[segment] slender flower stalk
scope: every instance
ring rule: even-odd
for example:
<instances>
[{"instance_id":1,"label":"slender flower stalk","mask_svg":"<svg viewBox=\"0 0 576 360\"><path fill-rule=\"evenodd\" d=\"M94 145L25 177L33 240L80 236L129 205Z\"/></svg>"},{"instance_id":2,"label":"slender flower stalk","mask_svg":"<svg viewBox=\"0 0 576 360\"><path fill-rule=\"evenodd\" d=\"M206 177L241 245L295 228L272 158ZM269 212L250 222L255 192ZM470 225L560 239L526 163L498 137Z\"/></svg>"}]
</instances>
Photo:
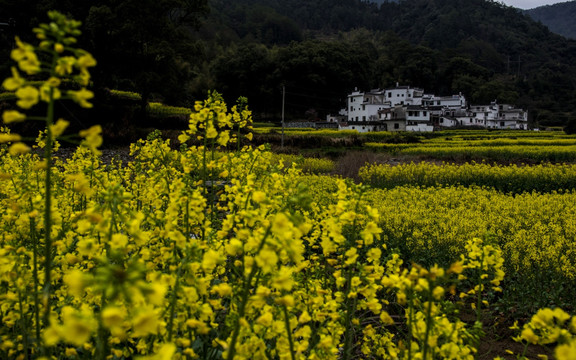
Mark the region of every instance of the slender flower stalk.
<instances>
[{"instance_id":1,"label":"slender flower stalk","mask_svg":"<svg viewBox=\"0 0 576 360\"><path fill-rule=\"evenodd\" d=\"M286 328L288 340L289 341L290 355L292 360L295 360L295 358L294 343L292 337L292 333L290 325L290 319L286 305L281 306L283 309L285 326Z\"/></svg>"},{"instance_id":2,"label":"slender flower stalk","mask_svg":"<svg viewBox=\"0 0 576 360\"><path fill-rule=\"evenodd\" d=\"M46 326L50 326L51 295L52 247L52 200L52 168L53 164L52 153L53 142L51 129L54 117L54 107L53 90L51 87L50 91L46 121L46 145L44 151L44 160L46 164L45 184L44 224L45 233L44 244L45 248L44 257L45 281L43 295L45 306L43 320Z\"/></svg>"}]
</instances>

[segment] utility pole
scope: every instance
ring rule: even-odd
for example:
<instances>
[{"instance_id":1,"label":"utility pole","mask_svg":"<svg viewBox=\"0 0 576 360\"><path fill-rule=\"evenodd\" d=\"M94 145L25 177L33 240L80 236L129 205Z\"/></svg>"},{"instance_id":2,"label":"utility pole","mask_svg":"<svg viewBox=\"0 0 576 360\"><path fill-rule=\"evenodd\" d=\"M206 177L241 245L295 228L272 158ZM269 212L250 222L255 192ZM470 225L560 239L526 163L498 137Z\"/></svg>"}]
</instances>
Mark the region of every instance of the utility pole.
<instances>
[{"instance_id":1,"label":"utility pole","mask_svg":"<svg viewBox=\"0 0 576 360\"><path fill-rule=\"evenodd\" d=\"M285 120L284 116L285 110L285 87L283 84L282 89L282 126L281 145L282 150L284 147L284 134Z\"/></svg>"}]
</instances>

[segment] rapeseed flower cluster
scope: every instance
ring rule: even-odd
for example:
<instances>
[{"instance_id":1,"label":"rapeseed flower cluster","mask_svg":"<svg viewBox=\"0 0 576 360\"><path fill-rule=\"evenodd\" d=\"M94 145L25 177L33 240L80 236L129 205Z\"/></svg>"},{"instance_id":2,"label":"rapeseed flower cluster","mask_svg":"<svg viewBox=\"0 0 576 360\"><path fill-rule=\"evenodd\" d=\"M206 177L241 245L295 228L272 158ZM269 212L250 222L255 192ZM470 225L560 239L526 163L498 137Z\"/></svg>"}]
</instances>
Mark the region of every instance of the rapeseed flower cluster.
<instances>
[{"instance_id":1,"label":"rapeseed flower cluster","mask_svg":"<svg viewBox=\"0 0 576 360\"><path fill-rule=\"evenodd\" d=\"M517 322L510 328L520 332L514 339L514 340L525 345L523 353L516 356L521 359L528 359L525 354L529 344L548 345L555 344L554 353L555 359L562 360L566 360L573 359L576 349L576 316L572 316L560 308L544 308L539 310L532 316L531 320L520 328ZM538 355L538 357L542 357L546 358L546 355Z\"/></svg>"},{"instance_id":2,"label":"rapeseed flower cluster","mask_svg":"<svg viewBox=\"0 0 576 360\"><path fill-rule=\"evenodd\" d=\"M409 147L398 151L403 155L416 155L439 159L445 159L448 161L455 158L474 159L488 159L494 161L499 160L513 162L530 160L536 162L574 162L576 159L575 153L576 149L576 145L561 145L551 146L529 145L521 146L515 145L493 146L429 146L426 143L422 146Z\"/></svg>"},{"instance_id":3,"label":"rapeseed flower cluster","mask_svg":"<svg viewBox=\"0 0 576 360\"><path fill-rule=\"evenodd\" d=\"M475 186L493 188L504 193L545 192L573 190L576 183L576 164L543 164L530 166L526 165L521 166L513 165L504 166L495 164L480 163L450 164L444 163L440 165L424 162L395 165L385 164L374 164L362 167L359 171L360 178L366 183L379 188L390 188L407 185L427 187L446 186Z\"/></svg>"}]
</instances>

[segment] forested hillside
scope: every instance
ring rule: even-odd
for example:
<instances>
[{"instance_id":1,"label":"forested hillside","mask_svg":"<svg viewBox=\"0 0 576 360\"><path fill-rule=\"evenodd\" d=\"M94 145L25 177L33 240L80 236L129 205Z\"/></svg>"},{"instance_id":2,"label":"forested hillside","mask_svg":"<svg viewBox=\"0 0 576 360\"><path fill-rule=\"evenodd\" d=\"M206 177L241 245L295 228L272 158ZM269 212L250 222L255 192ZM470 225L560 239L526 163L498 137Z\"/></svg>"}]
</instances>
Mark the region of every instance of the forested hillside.
<instances>
[{"instance_id":1,"label":"forested hillside","mask_svg":"<svg viewBox=\"0 0 576 360\"><path fill-rule=\"evenodd\" d=\"M239 94L239 90L268 104L279 98L278 89L281 81L295 93L291 100L301 113L314 104L319 111L335 106L331 104L356 86L362 89L390 86L396 82L423 87L428 91L444 94L463 92L471 102L485 103L496 99L501 102L512 102L529 109L533 121L551 125L564 123L574 116L576 88L576 68L572 59L576 56L576 42L567 40L550 32L546 27L533 21L519 10L494 1L474 0L447 1L405 0L398 3L386 2L380 6L369 2L352 0L307 2L303 1L243 0L233 2L211 0L212 10L209 24L226 38L226 52L211 60L211 78L230 93ZM249 76L250 71L261 73L261 77ZM242 59L249 63L248 67L242 65ZM319 101L322 96L331 100Z\"/></svg>"},{"instance_id":2,"label":"forested hillside","mask_svg":"<svg viewBox=\"0 0 576 360\"><path fill-rule=\"evenodd\" d=\"M569 1L551 5L543 6L532 9L526 11L529 16L547 26L552 31L556 33L572 39L576 39L576 1Z\"/></svg>"},{"instance_id":3,"label":"forested hillside","mask_svg":"<svg viewBox=\"0 0 576 360\"><path fill-rule=\"evenodd\" d=\"M195 99L204 97L208 89L218 89L231 101L240 96L246 96L258 119L278 120L280 114L282 85L286 87L286 112L293 118L322 117L343 107L346 95L355 88L367 89L401 84L422 87L428 92L446 95L461 92L473 103L486 103L494 100L516 104L529 110L531 121L540 125L563 125L576 117L576 41L558 36L519 10L494 1L478 0L405 0L378 4L361 0L234 0L191 0L123 1L99 0L88 3L56 0L42 0L38 6L25 6L32 1L0 0L0 15L8 14L17 19L19 33L51 7L66 11L85 23L84 43L100 61L95 79L97 86L138 92L174 105L191 105ZM1 59L7 59L9 41L4 31ZM1 73L8 73L6 62L2 61ZM208 15L204 15L205 4L209 9Z\"/></svg>"}]
</instances>

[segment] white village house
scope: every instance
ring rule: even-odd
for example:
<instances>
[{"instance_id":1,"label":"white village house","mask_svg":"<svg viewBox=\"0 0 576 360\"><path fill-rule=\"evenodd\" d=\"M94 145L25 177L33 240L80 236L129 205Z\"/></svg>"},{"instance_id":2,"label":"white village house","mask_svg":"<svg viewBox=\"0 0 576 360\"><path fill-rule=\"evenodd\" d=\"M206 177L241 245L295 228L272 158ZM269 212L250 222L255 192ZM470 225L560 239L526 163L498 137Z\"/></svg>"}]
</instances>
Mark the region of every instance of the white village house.
<instances>
[{"instance_id":1,"label":"white village house","mask_svg":"<svg viewBox=\"0 0 576 360\"><path fill-rule=\"evenodd\" d=\"M411 131L426 132L444 128L473 126L494 129L527 129L528 117L527 112L512 105L504 104L499 104L495 101L488 105L468 105L465 98L462 94L449 96L437 96L424 93L424 90L396 84L396 87L388 89L377 89L366 92L355 91L347 96L347 108L340 111L339 116L330 116L326 119L329 123L338 121L340 130L356 130L360 132L387 131Z\"/></svg>"}]
</instances>

